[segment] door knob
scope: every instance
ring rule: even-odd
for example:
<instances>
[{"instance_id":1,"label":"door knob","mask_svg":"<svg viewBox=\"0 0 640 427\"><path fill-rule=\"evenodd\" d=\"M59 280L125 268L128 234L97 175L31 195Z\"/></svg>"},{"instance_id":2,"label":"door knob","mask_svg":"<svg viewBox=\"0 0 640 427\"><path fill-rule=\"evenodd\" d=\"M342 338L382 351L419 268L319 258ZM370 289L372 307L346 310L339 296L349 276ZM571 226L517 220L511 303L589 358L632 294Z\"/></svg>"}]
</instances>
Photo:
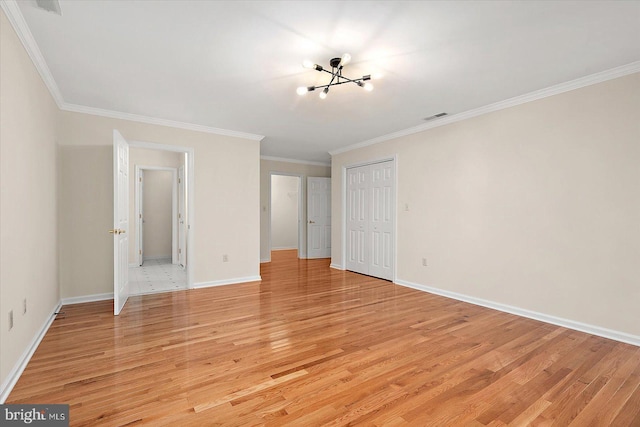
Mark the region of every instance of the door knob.
<instances>
[{"instance_id":1,"label":"door knob","mask_svg":"<svg viewBox=\"0 0 640 427\"><path fill-rule=\"evenodd\" d=\"M311 224L315 224L315 221L310 220L309 223Z\"/></svg>"},{"instance_id":2,"label":"door knob","mask_svg":"<svg viewBox=\"0 0 640 427\"><path fill-rule=\"evenodd\" d=\"M117 234L115 235L126 233L126 230L118 229L112 229L107 231L111 234Z\"/></svg>"}]
</instances>

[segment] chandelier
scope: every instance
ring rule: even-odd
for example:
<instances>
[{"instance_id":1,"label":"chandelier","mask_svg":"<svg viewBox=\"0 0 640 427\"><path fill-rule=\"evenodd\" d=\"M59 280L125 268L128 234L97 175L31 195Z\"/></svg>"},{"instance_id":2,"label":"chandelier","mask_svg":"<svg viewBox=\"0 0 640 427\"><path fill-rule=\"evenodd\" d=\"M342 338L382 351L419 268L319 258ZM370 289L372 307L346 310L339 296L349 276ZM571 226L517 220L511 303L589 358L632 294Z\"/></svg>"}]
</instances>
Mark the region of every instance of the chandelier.
<instances>
[{"instance_id":1,"label":"chandelier","mask_svg":"<svg viewBox=\"0 0 640 427\"><path fill-rule=\"evenodd\" d=\"M330 60L331 71L328 70L319 65L307 60L303 62L303 67L321 72L325 72L331 75L331 79L328 84L318 86L298 87L297 92L300 96L317 89L323 89L318 96L322 99L326 99L330 87L348 83L354 83L366 90L369 91L373 90L373 85L368 81L372 79L370 75L366 75L360 78L353 79L343 76L342 71L343 67L349 63L352 57L346 52L341 58L334 58Z\"/></svg>"}]
</instances>

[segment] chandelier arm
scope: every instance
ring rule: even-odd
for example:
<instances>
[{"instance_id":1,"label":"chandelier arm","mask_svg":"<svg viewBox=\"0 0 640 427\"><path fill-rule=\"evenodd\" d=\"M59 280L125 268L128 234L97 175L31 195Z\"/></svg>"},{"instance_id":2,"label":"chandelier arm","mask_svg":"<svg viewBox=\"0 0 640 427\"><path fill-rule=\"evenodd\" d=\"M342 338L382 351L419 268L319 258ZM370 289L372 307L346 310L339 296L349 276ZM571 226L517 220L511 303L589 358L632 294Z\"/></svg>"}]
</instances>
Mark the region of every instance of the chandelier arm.
<instances>
[{"instance_id":1,"label":"chandelier arm","mask_svg":"<svg viewBox=\"0 0 640 427\"><path fill-rule=\"evenodd\" d=\"M314 86L315 89L322 89L328 87L345 84L348 83L358 83L357 78L356 80L344 81L336 83L332 83L324 85L318 86Z\"/></svg>"}]
</instances>

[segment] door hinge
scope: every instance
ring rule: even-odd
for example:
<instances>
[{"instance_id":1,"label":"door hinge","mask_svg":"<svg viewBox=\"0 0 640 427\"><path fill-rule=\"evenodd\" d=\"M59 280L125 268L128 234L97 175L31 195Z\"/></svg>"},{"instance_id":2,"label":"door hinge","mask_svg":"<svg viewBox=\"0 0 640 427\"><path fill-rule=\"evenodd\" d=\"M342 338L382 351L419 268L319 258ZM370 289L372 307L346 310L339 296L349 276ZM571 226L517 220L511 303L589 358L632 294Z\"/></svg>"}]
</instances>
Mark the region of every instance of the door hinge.
<instances>
[{"instance_id":1,"label":"door hinge","mask_svg":"<svg viewBox=\"0 0 640 427\"><path fill-rule=\"evenodd\" d=\"M181 214L179 212L178 216L179 220L181 218Z\"/></svg>"},{"instance_id":2,"label":"door hinge","mask_svg":"<svg viewBox=\"0 0 640 427\"><path fill-rule=\"evenodd\" d=\"M181 179L179 177L178 181L179 185L181 183Z\"/></svg>"},{"instance_id":3,"label":"door hinge","mask_svg":"<svg viewBox=\"0 0 640 427\"><path fill-rule=\"evenodd\" d=\"M139 177L139 182L142 182L142 177Z\"/></svg>"},{"instance_id":4,"label":"door hinge","mask_svg":"<svg viewBox=\"0 0 640 427\"><path fill-rule=\"evenodd\" d=\"M182 248L178 249L179 254L181 254L181 249Z\"/></svg>"},{"instance_id":5,"label":"door hinge","mask_svg":"<svg viewBox=\"0 0 640 427\"><path fill-rule=\"evenodd\" d=\"M142 250L139 250L139 254L141 255L142 254Z\"/></svg>"},{"instance_id":6,"label":"door hinge","mask_svg":"<svg viewBox=\"0 0 640 427\"><path fill-rule=\"evenodd\" d=\"M139 218L142 218L142 214L139 214Z\"/></svg>"}]
</instances>

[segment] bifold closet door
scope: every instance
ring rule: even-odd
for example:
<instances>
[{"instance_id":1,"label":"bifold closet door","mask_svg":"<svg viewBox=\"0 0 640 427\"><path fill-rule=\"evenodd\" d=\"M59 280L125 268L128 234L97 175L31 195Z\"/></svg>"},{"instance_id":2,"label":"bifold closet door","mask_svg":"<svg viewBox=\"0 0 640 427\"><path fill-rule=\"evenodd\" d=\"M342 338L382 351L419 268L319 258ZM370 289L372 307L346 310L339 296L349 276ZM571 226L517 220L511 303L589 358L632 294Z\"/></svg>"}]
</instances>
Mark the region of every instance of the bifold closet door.
<instances>
[{"instance_id":1,"label":"bifold closet door","mask_svg":"<svg viewBox=\"0 0 640 427\"><path fill-rule=\"evenodd\" d=\"M394 212L392 204L395 185L395 173L393 161L389 161L347 169L347 253L346 266L347 270L369 275L389 280L393 280L394 223L393 218Z\"/></svg>"},{"instance_id":2,"label":"bifold closet door","mask_svg":"<svg viewBox=\"0 0 640 427\"><path fill-rule=\"evenodd\" d=\"M348 270L364 274L368 274L368 258L366 249L368 245L367 237L369 216L368 213L368 199L367 192L369 188L369 169L367 165L362 167L347 169L347 256L346 267Z\"/></svg>"}]
</instances>

